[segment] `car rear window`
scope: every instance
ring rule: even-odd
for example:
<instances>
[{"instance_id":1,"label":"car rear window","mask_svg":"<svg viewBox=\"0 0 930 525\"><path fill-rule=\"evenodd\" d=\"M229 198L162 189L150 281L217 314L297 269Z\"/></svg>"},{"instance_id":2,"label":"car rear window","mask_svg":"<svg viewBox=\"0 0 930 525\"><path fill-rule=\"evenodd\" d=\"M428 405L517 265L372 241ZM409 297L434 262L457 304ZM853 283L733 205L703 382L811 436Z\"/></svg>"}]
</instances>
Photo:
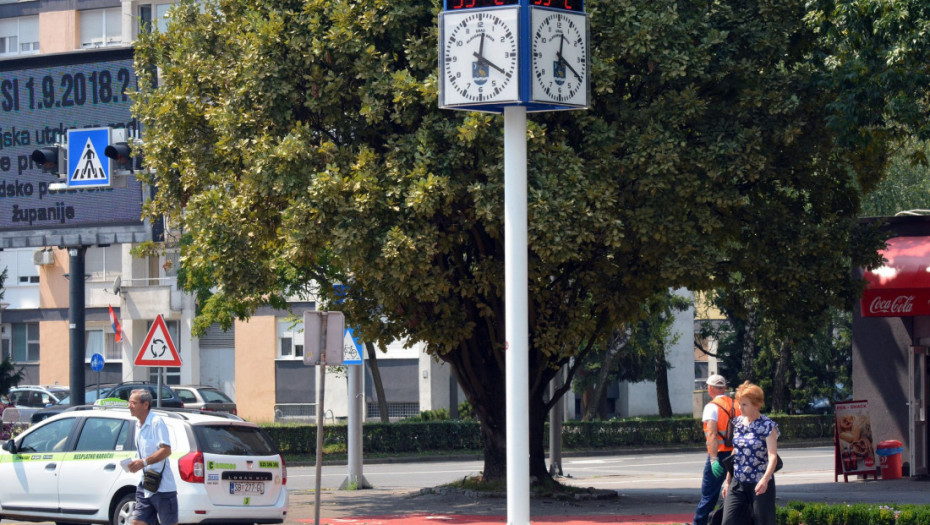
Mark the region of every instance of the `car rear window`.
<instances>
[{"instance_id":1,"label":"car rear window","mask_svg":"<svg viewBox=\"0 0 930 525\"><path fill-rule=\"evenodd\" d=\"M240 425L197 425L193 427L201 452L224 455L247 455L264 456L277 454L276 448L264 432L255 427Z\"/></svg>"},{"instance_id":2,"label":"car rear window","mask_svg":"<svg viewBox=\"0 0 930 525\"><path fill-rule=\"evenodd\" d=\"M223 393L217 390L209 389L200 389L199 391L205 402L212 403L233 403L233 401Z\"/></svg>"}]
</instances>

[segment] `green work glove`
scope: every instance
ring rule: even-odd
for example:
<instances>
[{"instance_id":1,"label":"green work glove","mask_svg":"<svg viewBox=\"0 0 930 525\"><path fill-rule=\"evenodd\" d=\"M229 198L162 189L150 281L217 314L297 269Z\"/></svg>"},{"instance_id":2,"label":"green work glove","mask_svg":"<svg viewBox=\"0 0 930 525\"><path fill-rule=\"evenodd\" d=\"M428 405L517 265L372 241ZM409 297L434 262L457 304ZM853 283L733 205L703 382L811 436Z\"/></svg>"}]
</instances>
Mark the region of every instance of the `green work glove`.
<instances>
[{"instance_id":1,"label":"green work glove","mask_svg":"<svg viewBox=\"0 0 930 525\"><path fill-rule=\"evenodd\" d=\"M714 476L718 478L723 477L726 473L724 467L718 459L715 458L711 460L711 468Z\"/></svg>"}]
</instances>

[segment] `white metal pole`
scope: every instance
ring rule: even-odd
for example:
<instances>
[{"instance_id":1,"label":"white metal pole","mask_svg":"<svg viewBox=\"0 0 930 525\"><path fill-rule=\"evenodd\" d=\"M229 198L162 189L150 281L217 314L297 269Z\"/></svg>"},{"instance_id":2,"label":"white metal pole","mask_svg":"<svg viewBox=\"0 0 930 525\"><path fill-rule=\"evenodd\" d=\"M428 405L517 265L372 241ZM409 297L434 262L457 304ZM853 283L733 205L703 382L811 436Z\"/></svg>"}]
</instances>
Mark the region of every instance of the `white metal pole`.
<instances>
[{"instance_id":1,"label":"white metal pole","mask_svg":"<svg viewBox=\"0 0 930 525\"><path fill-rule=\"evenodd\" d=\"M318 368L318 382L316 414L317 418L317 435L315 455L315 491L314 524L319 525L320 521L321 493L321 480L324 416L324 403L327 347L326 347L327 321L325 312L322 318L320 330L320 338L319 347L320 362Z\"/></svg>"},{"instance_id":2,"label":"white metal pole","mask_svg":"<svg viewBox=\"0 0 930 525\"><path fill-rule=\"evenodd\" d=\"M513 525L530 525L529 500L528 332L527 213L527 139L526 108L522 106L509 106L504 108L504 166L505 194L504 225L505 247L505 332L507 345L506 356L506 403L507 421L506 425L507 467L507 523Z\"/></svg>"},{"instance_id":3,"label":"white metal pole","mask_svg":"<svg viewBox=\"0 0 930 525\"><path fill-rule=\"evenodd\" d=\"M363 474L363 444L362 435L364 414L363 409L364 395L362 377L362 370L364 365L347 365L348 371L348 441L347 446L348 462L348 475L340 487L341 490L353 489L367 489L372 487L367 481Z\"/></svg>"}]
</instances>

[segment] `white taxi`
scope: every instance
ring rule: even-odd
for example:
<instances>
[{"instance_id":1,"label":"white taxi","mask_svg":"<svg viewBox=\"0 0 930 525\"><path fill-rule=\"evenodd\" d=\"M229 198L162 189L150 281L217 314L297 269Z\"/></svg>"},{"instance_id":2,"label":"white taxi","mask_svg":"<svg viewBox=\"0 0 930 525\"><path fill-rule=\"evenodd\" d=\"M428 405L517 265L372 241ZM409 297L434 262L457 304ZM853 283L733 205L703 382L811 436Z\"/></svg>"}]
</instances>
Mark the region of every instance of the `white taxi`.
<instances>
[{"instance_id":1,"label":"white taxi","mask_svg":"<svg viewBox=\"0 0 930 525\"><path fill-rule=\"evenodd\" d=\"M113 525L130 523L135 501L135 490L142 476L122 469L120 461L138 457L134 438L136 421L126 408L104 407L80 407L71 409L32 427L16 438L4 443L0 454L0 519L36 521L109 523ZM288 509L287 475L284 460L267 434L256 425L227 414L205 414L195 411L152 409L166 421L172 444L171 464L178 487L179 523L283 523Z\"/></svg>"}]
</instances>

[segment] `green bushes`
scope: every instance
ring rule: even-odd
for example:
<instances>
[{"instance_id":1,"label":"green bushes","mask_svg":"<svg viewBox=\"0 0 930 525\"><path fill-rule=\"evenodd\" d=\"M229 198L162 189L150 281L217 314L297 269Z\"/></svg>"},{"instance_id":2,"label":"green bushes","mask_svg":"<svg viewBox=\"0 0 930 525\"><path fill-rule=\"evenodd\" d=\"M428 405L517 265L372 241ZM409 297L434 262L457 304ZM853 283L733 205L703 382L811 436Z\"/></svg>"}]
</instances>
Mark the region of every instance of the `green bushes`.
<instances>
[{"instance_id":1,"label":"green bushes","mask_svg":"<svg viewBox=\"0 0 930 525\"><path fill-rule=\"evenodd\" d=\"M443 413L425 413L420 416L396 423L364 423L363 428L363 450L368 453L469 452L482 450L479 424L475 421L443 419ZM704 440L699 422L691 418L649 419L629 419L591 422L571 421L563 423L563 449L571 450L612 449L616 448L694 445L702 444ZM315 454L316 425L284 424L270 424L263 426L284 454ZM778 416L776 420L781 428L781 441L830 438L833 434L833 416ZM343 425L325 425L324 430L324 449L344 450L347 439L347 427Z\"/></svg>"},{"instance_id":2,"label":"green bushes","mask_svg":"<svg viewBox=\"0 0 930 525\"><path fill-rule=\"evenodd\" d=\"M795 502L790 502L785 507L776 509L776 517L778 525L930 525L930 506L922 505L901 505L894 508L882 505L856 504L851 505Z\"/></svg>"}]
</instances>

